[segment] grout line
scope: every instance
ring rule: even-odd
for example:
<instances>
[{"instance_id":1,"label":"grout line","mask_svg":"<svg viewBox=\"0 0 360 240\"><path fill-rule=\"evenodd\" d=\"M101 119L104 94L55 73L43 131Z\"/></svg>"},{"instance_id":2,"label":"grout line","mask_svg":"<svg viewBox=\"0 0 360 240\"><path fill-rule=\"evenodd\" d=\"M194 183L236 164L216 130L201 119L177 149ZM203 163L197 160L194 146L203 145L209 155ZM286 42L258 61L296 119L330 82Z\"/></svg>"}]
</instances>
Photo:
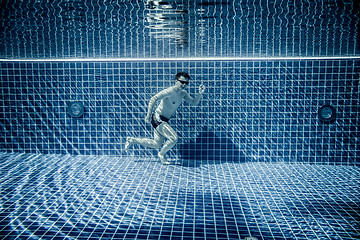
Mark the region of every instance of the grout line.
<instances>
[{"instance_id":1,"label":"grout line","mask_svg":"<svg viewBox=\"0 0 360 240\"><path fill-rule=\"evenodd\" d=\"M324 56L326 57L207 57L203 58L199 57L187 58L80 58L58 59L0 59L0 62L121 62L140 61L144 62L161 61L274 61L281 60L285 61L292 60L339 60L343 59L352 60L360 59L360 56L340 56L330 57Z\"/></svg>"}]
</instances>

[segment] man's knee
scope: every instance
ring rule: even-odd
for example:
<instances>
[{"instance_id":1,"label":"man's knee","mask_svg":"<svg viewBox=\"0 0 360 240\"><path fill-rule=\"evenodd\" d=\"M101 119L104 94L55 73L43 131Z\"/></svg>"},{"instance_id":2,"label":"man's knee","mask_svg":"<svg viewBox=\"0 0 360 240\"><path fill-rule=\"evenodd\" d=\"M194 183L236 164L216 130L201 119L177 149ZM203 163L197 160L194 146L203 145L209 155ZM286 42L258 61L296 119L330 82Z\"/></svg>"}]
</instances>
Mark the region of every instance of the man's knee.
<instances>
[{"instance_id":1,"label":"man's knee","mask_svg":"<svg viewBox=\"0 0 360 240\"><path fill-rule=\"evenodd\" d=\"M155 141L154 145L155 149L159 149L162 145L162 142L158 141Z\"/></svg>"},{"instance_id":2,"label":"man's knee","mask_svg":"<svg viewBox=\"0 0 360 240\"><path fill-rule=\"evenodd\" d=\"M176 134L172 135L169 137L169 140L175 144L178 142L178 135Z\"/></svg>"}]
</instances>

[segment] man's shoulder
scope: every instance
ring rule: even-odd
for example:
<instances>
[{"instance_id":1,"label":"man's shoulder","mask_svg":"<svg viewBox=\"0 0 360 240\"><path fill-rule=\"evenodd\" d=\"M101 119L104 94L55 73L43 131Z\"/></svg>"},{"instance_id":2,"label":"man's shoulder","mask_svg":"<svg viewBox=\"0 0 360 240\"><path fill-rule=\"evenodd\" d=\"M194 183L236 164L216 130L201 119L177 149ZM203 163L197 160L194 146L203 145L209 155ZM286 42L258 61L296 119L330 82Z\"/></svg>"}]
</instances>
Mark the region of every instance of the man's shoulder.
<instances>
[{"instance_id":1,"label":"man's shoulder","mask_svg":"<svg viewBox=\"0 0 360 240\"><path fill-rule=\"evenodd\" d=\"M174 88L173 87L170 87L166 88L160 91L158 94L163 95L164 94L168 94L174 91Z\"/></svg>"},{"instance_id":2,"label":"man's shoulder","mask_svg":"<svg viewBox=\"0 0 360 240\"><path fill-rule=\"evenodd\" d=\"M169 86L171 87L168 87L162 90L162 92L165 92L174 91L174 86Z\"/></svg>"},{"instance_id":3,"label":"man's shoulder","mask_svg":"<svg viewBox=\"0 0 360 240\"><path fill-rule=\"evenodd\" d=\"M172 86L167 88L163 91L170 93L177 94L181 93L179 94L183 94L187 92L184 90L179 90L176 86Z\"/></svg>"},{"instance_id":4,"label":"man's shoulder","mask_svg":"<svg viewBox=\"0 0 360 240\"><path fill-rule=\"evenodd\" d=\"M183 97L187 94L187 91L183 89L179 90L176 86L173 86L169 87L163 90L162 92L167 95L179 95Z\"/></svg>"}]
</instances>

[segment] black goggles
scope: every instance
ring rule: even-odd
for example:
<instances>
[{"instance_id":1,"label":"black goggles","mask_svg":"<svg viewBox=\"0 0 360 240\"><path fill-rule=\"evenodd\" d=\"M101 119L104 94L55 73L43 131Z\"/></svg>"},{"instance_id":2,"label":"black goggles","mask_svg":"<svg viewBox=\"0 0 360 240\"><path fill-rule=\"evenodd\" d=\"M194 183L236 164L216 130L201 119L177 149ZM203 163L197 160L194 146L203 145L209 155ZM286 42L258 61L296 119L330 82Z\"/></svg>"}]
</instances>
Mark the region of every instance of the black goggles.
<instances>
[{"instance_id":1,"label":"black goggles","mask_svg":"<svg viewBox=\"0 0 360 240\"><path fill-rule=\"evenodd\" d=\"M189 81L185 81L177 79L177 82L178 80L181 84L185 84L188 85L189 83Z\"/></svg>"}]
</instances>

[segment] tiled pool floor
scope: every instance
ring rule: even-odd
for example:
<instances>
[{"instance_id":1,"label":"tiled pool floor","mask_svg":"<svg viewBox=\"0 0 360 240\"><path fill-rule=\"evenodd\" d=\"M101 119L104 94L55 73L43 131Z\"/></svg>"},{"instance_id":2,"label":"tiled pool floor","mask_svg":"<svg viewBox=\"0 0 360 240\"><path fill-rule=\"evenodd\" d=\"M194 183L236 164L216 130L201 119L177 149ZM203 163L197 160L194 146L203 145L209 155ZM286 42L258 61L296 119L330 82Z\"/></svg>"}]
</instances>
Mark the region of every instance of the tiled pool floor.
<instances>
[{"instance_id":1,"label":"tiled pool floor","mask_svg":"<svg viewBox=\"0 0 360 240\"><path fill-rule=\"evenodd\" d=\"M360 238L360 168L353 166L339 166L272 163L249 163L204 161L200 163L165 166L155 159L133 159L109 156L42 155L11 153L0 153L0 179L1 183L0 204L0 231L2 239L172 239L242 239L251 236L261 239L349 239Z\"/></svg>"}]
</instances>

